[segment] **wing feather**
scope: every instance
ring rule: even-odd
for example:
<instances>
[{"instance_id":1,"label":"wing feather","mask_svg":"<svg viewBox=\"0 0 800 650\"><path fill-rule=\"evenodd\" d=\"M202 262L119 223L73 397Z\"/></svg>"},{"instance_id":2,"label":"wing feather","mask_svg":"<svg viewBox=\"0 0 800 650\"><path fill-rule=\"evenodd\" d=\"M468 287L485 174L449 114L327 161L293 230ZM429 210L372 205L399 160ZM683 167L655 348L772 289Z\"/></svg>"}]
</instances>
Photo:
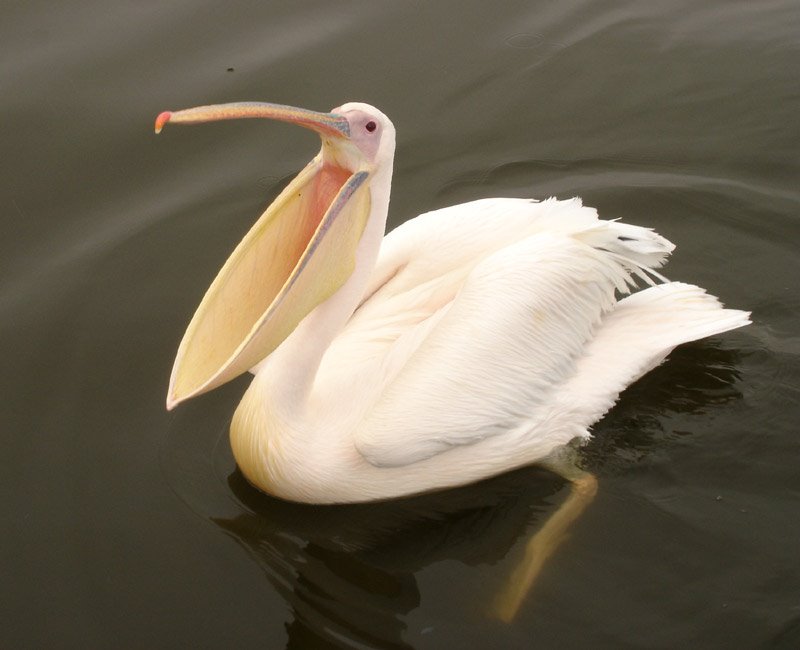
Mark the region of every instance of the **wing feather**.
<instances>
[{"instance_id":1,"label":"wing feather","mask_svg":"<svg viewBox=\"0 0 800 650\"><path fill-rule=\"evenodd\" d=\"M356 448L370 463L380 466L402 466L428 458L453 446L471 444L495 435L527 432L556 388L573 374L576 363L603 314L613 307L615 290L626 285L627 271L610 256L567 235L537 234L497 251L475 266L455 299L384 391L355 434Z\"/></svg>"},{"instance_id":2,"label":"wing feather","mask_svg":"<svg viewBox=\"0 0 800 650\"><path fill-rule=\"evenodd\" d=\"M575 372L575 368L601 319L615 305L615 292L626 293L633 284L632 276L662 265L673 245L648 229L598 219L595 209L583 207L580 200L487 199L427 213L400 226L384 239L379 258L360 306L325 355L318 374L319 401L348 414L348 405L341 400L341 386L346 382L361 395L354 438L355 448L375 466L402 466L500 434L526 436L551 410L553 392ZM552 426L536 429L542 455L573 437L574 431Z\"/></svg>"}]
</instances>

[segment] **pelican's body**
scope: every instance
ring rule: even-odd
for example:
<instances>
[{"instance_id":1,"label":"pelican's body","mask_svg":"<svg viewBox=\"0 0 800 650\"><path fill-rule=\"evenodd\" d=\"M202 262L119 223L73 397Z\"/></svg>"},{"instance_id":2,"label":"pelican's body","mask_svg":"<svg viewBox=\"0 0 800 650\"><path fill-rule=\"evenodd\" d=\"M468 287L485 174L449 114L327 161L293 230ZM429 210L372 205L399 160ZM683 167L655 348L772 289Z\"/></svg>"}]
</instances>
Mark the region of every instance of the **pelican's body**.
<instances>
[{"instance_id":1,"label":"pelican's body","mask_svg":"<svg viewBox=\"0 0 800 650\"><path fill-rule=\"evenodd\" d=\"M236 412L231 430L234 453L248 480L266 491L291 500L327 503L370 500L459 485L541 460L574 438L588 435L588 429L613 403L621 390L662 360L677 343L714 333L741 321L738 313L722 312L715 300L693 287L676 283L658 285L617 303L613 294L629 280L624 261L588 243L627 246L617 238L625 232L639 237L656 267L672 246L648 230L602 221L578 200L537 202L515 199L490 199L444 209L409 221L384 238L375 268L367 277L365 291L341 328L334 329L324 304L314 312L255 370L255 378Z\"/></svg>"},{"instance_id":2,"label":"pelican's body","mask_svg":"<svg viewBox=\"0 0 800 650\"><path fill-rule=\"evenodd\" d=\"M347 104L325 115L266 105L248 104L161 114L159 123L263 116L292 121L317 130L323 137L323 150L273 204L233 254L204 299L179 351L168 400L169 406L216 386L250 367L255 376L235 414L230 432L234 456L247 479L260 489L286 499L316 503L355 502L400 496L467 483L530 463L548 463L570 440L589 436L589 429L613 404L624 387L661 362L676 345L747 324L747 313L723 309L717 300L693 285L664 282L626 297L636 276L644 279L664 262L673 245L648 229L601 220L578 200L487 199L423 214L383 237L388 209L395 131L386 116L367 104ZM260 296L264 281L275 285ZM339 255L350 259L339 268Z\"/></svg>"}]
</instances>

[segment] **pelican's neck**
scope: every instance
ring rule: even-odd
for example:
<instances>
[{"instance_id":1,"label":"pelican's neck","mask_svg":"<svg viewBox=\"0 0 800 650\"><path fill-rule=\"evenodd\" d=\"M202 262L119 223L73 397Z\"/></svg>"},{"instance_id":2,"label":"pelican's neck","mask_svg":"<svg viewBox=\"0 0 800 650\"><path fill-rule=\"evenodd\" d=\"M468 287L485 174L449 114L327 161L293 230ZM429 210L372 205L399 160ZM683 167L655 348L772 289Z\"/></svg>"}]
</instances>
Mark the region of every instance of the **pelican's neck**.
<instances>
[{"instance_id":1,"label":"pelican's neck","mask_svg":"<svg viewBox=\"0 0 800 650\"><path fill-rule=\"evenodd\" d=\"M391 161L376 170L370 180L370 214L357 248L355 269L345 284L330 297L310 312L272 354L259 365L251 390L257 390L261 396L268 395L269 402L283 411L296 408L303 408L311 391L318 368L325 352L350 318L361 301L368 281L375 264L385 230L391 188L392 166Z\"/></svg>"}]
</instances>

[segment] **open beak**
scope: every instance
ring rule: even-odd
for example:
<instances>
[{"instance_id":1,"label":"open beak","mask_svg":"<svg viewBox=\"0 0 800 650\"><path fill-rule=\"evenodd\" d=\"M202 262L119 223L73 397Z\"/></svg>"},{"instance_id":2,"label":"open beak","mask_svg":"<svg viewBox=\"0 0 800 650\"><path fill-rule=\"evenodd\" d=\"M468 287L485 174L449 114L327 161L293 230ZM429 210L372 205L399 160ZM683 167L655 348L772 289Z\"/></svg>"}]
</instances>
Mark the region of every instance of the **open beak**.
<instances>
[{"instance_id":1,"label":"open beak","mask_svg":"<svg viewBox=\"0 0 800 650\"><path fill-rule=\"evenodd\" d=\"M337 291L347 280L355 268L356 251L370 211L369 168L350 170L336 161L347 157L335 155L337 148L349 146L349 124L343 116L268 103L236 103L200 107L174 112L162 112L155 121L157 134L166 123L192 123L256 117L285 121L315 130L322 138L322 150L281 193L262 215L232 253L207 291L181 342L172 372L167 400L168 410L187 399L217 387L253 367L271 353L296 327L307 314Z\"/></svg>"}]
</instances>

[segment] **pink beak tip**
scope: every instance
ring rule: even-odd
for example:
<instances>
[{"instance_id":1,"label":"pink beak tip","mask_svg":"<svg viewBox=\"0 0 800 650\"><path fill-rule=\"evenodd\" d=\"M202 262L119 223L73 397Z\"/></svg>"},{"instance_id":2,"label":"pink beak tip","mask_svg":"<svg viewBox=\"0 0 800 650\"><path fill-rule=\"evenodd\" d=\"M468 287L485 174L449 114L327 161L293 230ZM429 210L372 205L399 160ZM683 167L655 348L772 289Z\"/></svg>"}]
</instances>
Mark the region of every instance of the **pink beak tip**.
<instances>
[{"instance_id":1,"label":"pink beak tip","mask_svg":"<svg viewBox=\"0 0 800 650\"><path fill-rule=\"evenodd\" d=\"M169 111L164 111L158 115L155 121L155 132L156 134L160 133L163 127L170 119L173 114Z\"/></svg>"}]
</instances>

